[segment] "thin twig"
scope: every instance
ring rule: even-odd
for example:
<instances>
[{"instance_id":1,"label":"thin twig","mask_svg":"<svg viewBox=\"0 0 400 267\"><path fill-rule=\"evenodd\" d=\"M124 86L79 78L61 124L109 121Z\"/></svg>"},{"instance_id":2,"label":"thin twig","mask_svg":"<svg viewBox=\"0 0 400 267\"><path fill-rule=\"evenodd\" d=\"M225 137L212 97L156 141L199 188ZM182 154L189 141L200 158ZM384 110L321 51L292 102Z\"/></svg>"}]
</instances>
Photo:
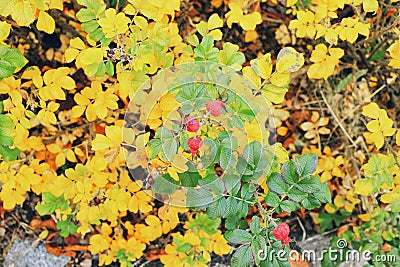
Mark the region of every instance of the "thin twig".
<instances>
[{"instance_id":1,"label":"thin twig","mask_svg":"<svg viewBox=\"0 0 400 267\"><path fill-rule=\"evenodd\" d=\"M299 224L301 229L302 229L303 235L302 233L302 238L301 242L305 242L304 241L306 237L306 230L304 226L299 218L300 217L296 217L297 220Z\"/></svg>"},{"instance_id":2,"label":"thin twig","mask_svg":"<svg viewBox=\"0 0 400 267\"><path fill-rule=\"evenodd\" d=\"M346 136L355 148L357 146L353 139L350 136L340 121L327 101L325 96L322 90L320 90L320 93L328 109L336 121L339 125L339 126L342 130Z\"/></svg>"}]
</instances>

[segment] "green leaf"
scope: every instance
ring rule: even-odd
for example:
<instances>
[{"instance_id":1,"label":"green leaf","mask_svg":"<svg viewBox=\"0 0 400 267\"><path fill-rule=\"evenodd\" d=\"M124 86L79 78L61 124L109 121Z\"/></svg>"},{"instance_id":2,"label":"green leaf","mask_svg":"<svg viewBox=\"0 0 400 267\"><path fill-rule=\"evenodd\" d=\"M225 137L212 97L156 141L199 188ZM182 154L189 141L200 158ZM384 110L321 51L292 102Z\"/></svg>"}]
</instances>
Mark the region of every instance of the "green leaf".
<instances>
[{"instance_id":1,"label":"green leaf","mask_svg":"<svg viewBox=\"0 0 400 267\"><path fill-rule=\"evenodd\" d=\"M275 207L275 208L279 206L280 202L280 199L278 195L271 191L269 191L264 198L265 202L268 206Z\"/></svg>"},{"instance_id":2,"label":"green leaf","mask_svg":"<svg viewBox=\"0 0 400 267\"><path fill-rule=\"evenodd\" d=\"M290 200L285 200L280 203L280 207L281 207L283 211L290 212L288 213L295 211L296 209L296 203Z\"/></svg>"},{"instance_id":3,"label":"green leaf","mask_svg":"<svg viewBox=\"0 0 400 267\"><path fill-rule=\"evenodd\" d=\"M243 156L247 163L253 167L253 168L257 166L261 160L261 159L263 155L263 149L261 145L258 141L254 141L249 144L245 146L243 154Z\"/></svg>"},{"instance_id":4,"label":"green leaf","mask_svg":"<svg viewBox=\"0 0 400 267\"><path fill-rule=\"evenodd\" d=\"M315 208L320 207L321 203L315 197L311 195L308 196L308 197L304 199L301 203L304 208L310 210Z\"/></svg>"},{"instance_id":5,"label":"green leaf","mask_svg":"<svg viewBox=\"0 0 400 267\"><path fill-rule=\"evenodd\" d=\"M102 63L97 63L98 65L97 72L96 70L95 76L97 77L101 77L105 75L106 71L106 66L104 62L100 62Z\"/></svg>"},{"instance_id":6,"label":"green leaf","mask_svg":"<svg viewBox=\"0 0 400 267\"><path fill-rule=\"evenodd\" d=\"M96 15L91 11L87 9L80 9L76 14L76 16L79 20L81 22L85 22L96 19Z\"/></svg>"},{"instance_id":7,"label":"green leaf","mask_svg":"<svg viewBox=\"0 0 400 267\"><path fill-rule=\"evenodd\" d=\"M235 229L235 230L226 233L225 237L230 243L235 244L249 244L252 240L253 236L249 233L243 230L239 229Z\"/></svg>"},{"instance_id":8,"label":"green leaf","mask_svg":"<svg viewBox=\"0 0 400 267\"><path fill-rule=\"evenodd\" d=\"M297 189L293 188L294 189L289 190L288 194L288 198L296 202L300 202L307 197L307 193L305 193Z\"/></svg>"},{"instance_id":9,"label":"green leaf","mask_svg":"<svg viewBox=\"0 0 400 267\"><path fill-rule=\"evenodd\" d=\"M95 76L99 67L99 64L96 62L89 64L85 69L85 73L90 77L91 77Z\"/></svg>"},{"instance_id":10,"label":"green leaf","mask_svg":"<svg viewBox=\"0 0 400 267\"><path fill-rule=\"evenodd\" d=\"M215 174L211 174L202 179L199 180L199 183L202 188L209 190L211 190L214 194L219 195L223 193L225 189L224 183L223 182L221 178Z\"/></svg>"},{"instance_id":11,"label":"green leaf","mask_svg":"<svg viewBox=\"0 0 400 267\"><path fill-rule=\"evenodd\" d=\"M178 173L179 178L181 183L184 187L194 187L199 184L198 183L199 180L202 179L201 175L197 172L187 171L183 173Z\"/></svg>"},{"instance_id":12,"label":"green leaf","mask_svg":"<svg viewBox=\"0 0 400 267\"><path fill-rule=\"evenodd\" d=\"M187 207L191 207L196 208L200 210L205 208L209 206L214 200L213 197L212 192L203 188L198 188L200 189L189 189L187 194L186 205Z\"/></svg>"},{"instance_id":13,"label":"green leaf","mask_svg":"<svg viewBox=\"0 0 400 267\"><path fill-rule=\"evenodd\" d=\"M172 162L178 151L178 142L174 139L169 139L162 142L162 155L164 159L170 162Z\"/></svg>"},{"instance_id":14,"label":"green leaf","mask_svg":"<svg viewBox=\"0 0 400 267\"><path fill-rule=\"evenodd\" d=\"M224 219L225 218L232 216L236 216L237 202L237 200L236 199L232 197L228 197L226 201L226 206L225 211L223 215Z\"/></svg>"},{"instance_id":15,"label":"green leaf","mask_svg":"<svg viewBox=\"0 0 400 267\"><path fill-rule=\"evenodd\" d=\"M151 139L147 144L147 145L149 149L149 155L150 159L154 159L158 154L160 152L162 148L162 144L163 144L161 140L159 139Z\"/></svg>"},{"instance_id":16,"label":"green leaf","mask_svg":"<svg viewBox=\"0 0 400 267\"><path fill-rule=\"evenodd\" d=\"M292 160L289 161L284 163L282 167L282 174L283 178L288 184L292 184L297 183L299 179L299 175L297 174L296 169L295 162Z\"/></svg>"},{"instance_id":17,"label":"green leaf","mask_svg":"<svg viewBox=\"0 0 400 267\"><path fill-rule=\"evenodd\" d=\"M209 166L215 163L217 158L217 150L218 150L216 142L213 139L206 137L203 142L204 145L208 147L208 148L205 152L201 157L201 160L203 164L203 166Z\"/></svg>"},{"instance_id":18,"label":"green leaf","mask_svg":"<svg viewBox=\"0 0 400 267\"><path fill-rule=\"evenodd\" d=\"M180 145L183 149L183 150L188 151L190 150L190 146L189 148L188 143L189 138L190 138L186 132L181 132L179 137L179 141ZM204 142L205 144L205 139Z\"/></svg>"},{"instance_id":19,"label":"green leaf","mask_svg":"<svg viewBox=\"0 0 400 267\"><path fill-rule=\"evenodd\" d=\"M331 194L329 189L328 184L329 183L325 182L321 185L321 190L318 191L313 194L320 202L325 203L331 203Z\"/></svg>"},{"instance_id":20,"label":"green leaf","mask_svg":"<svg viewBox=\"0 0 400 267\"><path fill-rule=\"evenodd\" d=\"M94 32L95 30L99 28L100 25L96 22L98 21L90 20L92 21L84 22L82 23L81 26L85 32L90 33Z\"/></svg>"},{"instance_id":21,"label":"green leaf","mask_svg":"<svg viewBox=\"0 0 400 267\"><path fill-rule=\"evenodd\" d=\"M77 232L78 227L74 222L67 220L65 221L60 221L56 223L56 227L58 230L62 230L60 232L60 234L62 237L67 237L72 234L76 234Z\"/></svg>"},{"instance_id":22,"label":"green leaf","mask_svg":"<svg viewBox=\"0 0 400 267\"><path fill-rule=\"evenodd\" d=\"M98 28L93 31L89 33L90 38L92 38L95 42L99 41L104 37L105 37L103 32L101 28Z\"/></svg>"},{"instance_id":23,"label":"green leaf","mask_svg":"<svg viewBox=\"0 0 400 267\"><path fill-rule=\"evenodd\" d=\"M252 251L250 246L241 246L233 255L231 261L231 266L234 267L247 267L251 266L253 259Z\"/></svg>"},{"instance_id":24,"label":"green leaf","mask_svg":"<svg viewBox=\"0 0 400 267\"><path fill-rule=\"evenodd\" d=\"M154 181L153 188L155 193L164 194L173 194L177 189L179 185L178 181L177 181L170 176L170 174L165 174L163 175L158 177L154 179Z\"/></svg>"},{"instance_id":25,"label":"green leaf","mask_svg":"<svg viewBox=\"0 0 400 267\"><path fill-rule=\"evenodd\" d=\"M260 218L258 216L254 216L253 215L252 220L250 224L250 229L251 233L255 234L253 235L259 234L260 230Z\"/></svg>"},{"instance_id":26,"label":"green leaf","mask_svg":"<svg viewBox=\"0 0 400 267\"><path fill-rule=\"evenodd\" d=\"M363 69L361 70L356 72L353 78L353 73L348 74L345 78L340 80L340 81L336 87L335 89L338 91L342 91L346 89L347 88L347 84L353 81L355 82L356 81L367 73L368 73L368 71L367 69Z\"/></svg>"},{"instance_id":27,"label":"green leaf","mask_svg":"<svg viewBox=\"0 0 400 267\"><path fill-rule=\"evenodd\" d=\"M226 211L227 206L227 202L225 198L224 197L220 197L210 205L207 209L207 215L212 219L223 217Z\"/></svg>"},{"instance_id":28,"label":"green leaf","mask_svg":"<svg viewBox=\"0 0 400 267\"><path fill-rule=\"evenodd\" d=\"M398 213L400 212L400 201L395 201L397 202L394 202L390 204L391 212Z\"/></svg>"},{"instance_id":29,"label":"green leaf","mask_svg":"<svg viewBox=\"0 0 400 267\"><path fill-rule=\"evenodd\" d=\"M240 218L245 218L247 216L249 208L248 209L248 204L245 202L241 200L242 201L238 201L237 207L236 211L237 211L236 215Z\"/></svg>"},{"instance_id":30,"label":"green leaf","mask_svg":"<svg viewBox=\"0 0 400 267\"><path fill-rule=\"evenodd\" d=\"M45 203L43 204L37 204L35 208L41 216L48 215L52 214L56 209L57 208L55 203Z\"/></svg>"},{"instance_id":31,"label":"green leaf","mask_svg":"<svg viewBox=\"0 0 400 267\"><path fill-rule=\"evenodd\" d=\"M294 160L296 167L297 172L300 177L305 177L315 172L318 165L318 157L316 154L308 153L303 155L297 156Z\"/></svg>"},{"instance_id":32,"label":"green leaf","mask_svg":"<svg viewBox=\"0 0 400 267\"><path fill-rule=\"evenodd\" d=\"M223 147L221 147L220 160L220 165L223 170L227 170L232 167L235 163L235 157L230 149Z\"/></svg>"},{"instance_id":33,"label":"green leaf","mask_svg":"<svg viewBox=\"0 0 400 267\"><path fill-rule=\"evenodd\" d=\"M115 75L114 74L114 66L112 62L108 60L105 65L106 69L106 73L111 76Z\"/></svg>"},{"instance_id":34,"label":"green leaf","mask_svg":"<svg viewBox=\"0 0 400 267\"><path fill-rule=\"evenodd\" d=\"M321 185L319 176L315 175L311 175L299 181L296 185L297 188L301 191L302 191L306 193L313 193L321 189Z\"/></svg>"},{"instance_id":35,"label":"green leaf","mask_svg":"<svg viewBox=\"0 0 400 267\"><path fill-rule=\"evenodd\" d=\"M2 56L3 60L4 60L10 63L14 66L18 68L21 68L25 66L27 62L27 60L20 51L16 48L12 48L7 51L7 53Z\"/></svg>"},{"instance_id":36,"label":"green leaf","mask_svg":"<svg viewBox=\"0 0 400 267\"><path fill-rule=\"evenodd\" d=\"M18 148L14 148L12 149L7 146L0 145L0 154L2 155L2 159L7 162L12 161L17 159L19 154L20 154L20 150Z\"/></svg>"},{"instance_id":37,"label":"green leaf","mask_svg":"<svg viewBox=\"0 0 400 267\"><path fill-rule=\"evenodd\" d=\"M4 78L10 77L14 72L16 68L17 67L13 66L10 62L4 60L0 60L0 80Z\"/></svg>"},{"instance_id":38,"label":"green leaf","mask_svg":"<svg viewBox=\"0 0 400 267\"><path fill-rule=\"evenodd\" d=\"M268 177L267 182L267 183L269 190L273 191L279 194L284 194L288 192L289 187L284 181L281 175L275 172Z\"/></svg>"},{"instance_id":39,"label":"green leaf","mask_svg":"<svg viewBox=\"0 0 400 267\"><path fill-rule=\"evenodd\" d=\"M232 195L236 195L240 188L240 177L237 175L228 173L224 175L224 179L223 179L227 193Z\"/></svg>"}]
</instances>

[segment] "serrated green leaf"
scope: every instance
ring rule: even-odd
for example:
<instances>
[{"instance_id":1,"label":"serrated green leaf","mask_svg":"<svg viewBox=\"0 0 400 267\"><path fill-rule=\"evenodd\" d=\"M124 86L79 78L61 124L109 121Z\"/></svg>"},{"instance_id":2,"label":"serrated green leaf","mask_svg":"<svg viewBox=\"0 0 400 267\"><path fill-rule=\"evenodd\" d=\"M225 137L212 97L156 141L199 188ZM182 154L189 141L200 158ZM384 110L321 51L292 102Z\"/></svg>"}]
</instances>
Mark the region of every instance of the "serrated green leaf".
<instances>
[{"instance_id":1,"label":"serrated green leaf","mask_svg":"<svg viewBox=\"0 0 400 267\"><path fill-rule=\"evenodd\" d=\"M194 187L197 185L199 180L202 179L201 175L197 172L193 172L187 171L183 173L178 173L179 178L181 183L184 187Z\"/></svg>"},{"instance_id":2,"label":"serrated green leaf","mask_svg":"<svg viewBox=\"0 0 400 267\"><path fill-rule=\"evenodd\" d=\"M313 194L320 202L325 203L331 203L331 195L327 182L326 182L321 185L321 189Z\"/></svg>"},{"instance_id":3,"label":"serrated green leaf","mask_svg":"<svg viewBox=\"0 0 400 267\"><path fill-rule=\"evenodd\" d=\"M149 149L149 155L150 159L154 159L158 154L161 151L162 147L162 141L159 139L151 139L147 144L147 145Z\"/></svg>"},{"instance_id":4,"label":"serrated green leaf","mask_svg":"<svg viewBox=\"0 0 400 267\"><path fill-rule=\"evenodd\" d=\"M318 156L315 154L311 153L307 153L296 157L294 160L296 166L296 170L299 176L301 177L305 177L315 172L317 167L318 167Z\"/></svg>"},{"instance_id":5,"label":"serrated green leaf","mask_svg":"<svg viewBox=\"0 0 400 267\"><path fill-rule=\"evenodd\" d=\"M314 196L310 195L302 201L301 204L304 208L310 210L316 208L318 208L321 204Z\"/></svg>"},{"instance_id":6,"label":"serrated green leaf","mask_svg":"<svg viewBox=\"0 0 400 267\"><path fill-rule=\"evenodd\" d=\"M220 158L220 165L223 170L227 170L232 167L235 163L235 157L231 150L227 148L223 147L221 147Z\"/></svg>"},{"instance_id":7,"label":"serrated green leaf","mask_svg":"<svg viewBox=\"0 0 400 267\"><path fill-rule=\"evenodd\" d=\"M215 201L208 207L207 208L207 215L212 219L223 217L223 216L226 211L227 206L227 202L225 198L223 197L218 197L216 201Z\"/></svg>"},{"instance_id":8,"label":"serrated green leaf","mask_svg":"<svg viewBox=\"0 0 400 267\"><path fill-rule=\"evenodd\" d=\"M201 210L201 209L205 209L207 207L214 201L213 197L212 192L203 188L200 188L196 189L189 189L187 194L186 205L188 207L192 207Z\"/></svg>"},{"instance_id":9,"label":"serrated green leaf","mask_svg":"<svg viewBox=\"0 0 400 267\"><path fill-rule=\"evenodd\" d=\"M290 200L285 200L280 203L280 207L281 207L283 211L290 212L288 213L295 211L296 209L296 203Z\"/></svg>"},{"instance_id":10,"label":"serrated green leaf","mask_svg":"<svg viewBox=\"0 0 400 267\"><path fill-rule=\"evenodd\" d=\"M241 246L233 255L231 261L232 267L247 267L251 266L253 259L252 251L250 246Z\"/></svg>"},{"instance_id":11,"label":"serrated green leaf","mask_svg":"<svg viewBox=\"0 0 400 267\"><path fill-rule=\"evenodd\" d=\"M286 194L289 188L288 184L285 183L281 175L277 173L273 172L269 177L268 176L267 183L269 190L273 191L279 194Z\"/></svg>"},{"instance_id":12,"label":"serrated green leaf","mask_svg":"<svg viewBox=\"0 0 400 267\"><path fill-rule=\"evenodd\" d=\"M315 175L311 175L299 181L296 185L297 189L306 193L313 193L321 189L321 185L319 176Z\"/></svg>"},{"instance_id":13,"label":"serrated green leaf","mask_svg":"<svg viewBox=\"0 0 400 267\"><path fill-rule=\"evenodd\" d=\"M288 198L294 201L299 202L300 202L307 197L307 193L305 193L297 189L293 188L288 192Z\"/></svg>"},{"instance_id":14,"label":"serrated green leaf","mask_svg":"<svg viewBox=\"0 0 400 267\"><path fill-rule=\"evenodd\" d=\"M224 181L226 190L228 194L235 195L239 191L240 187L240 177L237 175L227 173L227 174L224 175Z\"/></svg>"},{"instance_id":15,"label":"serrated green leaf","mask_svg":"<svg viewBox=\"0 0 400 267\"><path fill-rule=\"evenodd\" d=\"M155 193L164 194L173 194L177 189L179 185L178 181L177 181L170 176L170 174L164 174L164 175L157 177L154 180L153 188Z\"/></svg>"},{"instance_id":16,"label":"serrated green leaf","mask_svg":"<svg viewBox=\"0 0 400 267\"><path fill-rule=\"evenodd\" d=\"M258 216L254 216L253 215L252 220L250 224L250 229L251 233L255 234L253 235L259 234L260 230L260 218Z\"/></svg>"},{"instance_id":17,"label":"serrated green leaf","mask_svg":"<svg viewBox=\"0 0 400 267\"><path fill-rule=\"evenodd\" d=\"M162 144L162 150L161 150L163 158L168 161L171 162L172 162L178 151L178 142L174 139L166 139L168 140L164 140Z\"/></svg>"},{"instance_id":18,"label":"serrated green leaf","mask_svg":"<svg viewBox=\"0 0 400 267\"><path fill-rule=\"evenodd\" d=\"M4 60L0 60L0 80L4 78L10 77L14 72L16 68L17 67L13 66L10 62Z\"/></svg>"},{"instance_id":19,"label":"serrated green leaf","mask_svg":"<svg viewBox=\"0 0 400 267\"><path fill-rule=\"evenodd\" d=\"M199 180L199 183L202 188L209 190L210 190L215 193L213 194L219 195L223 193L225 189L224 183L220 177L214 174L211 174L202 179Z\"/></svg>"},{"instance_id":20,"label":"serrated green leaf","mask_svg":"<svg viewBox=\"0 0 400 267\"><path fill-rule=\"evenodd\" d=\"M292 160L289 161L284 163L282 167L282 174L283 178L288 184L292 184L297 183L299 179L299 175L297 174L296 169L295 162Z\"/></svg>"},{"instance_id":21,"label":"serrated green leaf","mask_svg":"<svg viewBox=\"0 0 400 267\"><path fill-rule=\"evenodd\" d=\"M253 238L251 234L243 230L239 229L236 229L232 231L226 233L225 237L230 243L235 244L248 244L252 241L252 237Z\"/></svg>"},{"instance_id":22,"label":"serrated green leaf","mask_svg":"<svg viewBox=\"0 0 400 267\"><path fill-rule=\"evenodd\" d=\"M266 204L271 207L275 207L275 208L279 206L280 202L280 198L279 197L276 193L269 191L264 198Z\"/></svg>"},{"instance_id":23,"label":"serrated green leaf","mask_svg":"<svg viewBox=\"0 0 400 267\"><path fill-rule=\"evenodd\" d=\"M2 57L2 59L10 63L14 66L18 68L21 68L25 66L27 62L27 60L20 51L16 48L10 48Z\"/></svg>"},{"instance_id":24,"label":"serrated green leaf","mask_svg":"<svg viewBox=\"0 0 400 267\"><path fill-rule=\"evenodd\" d=\"M79 20L81 22L86 22L91 20L95 20L96 19L96 15L91 11L87 9L80 9L76 14L76 16Z\"/></svg>"}]
</instances>

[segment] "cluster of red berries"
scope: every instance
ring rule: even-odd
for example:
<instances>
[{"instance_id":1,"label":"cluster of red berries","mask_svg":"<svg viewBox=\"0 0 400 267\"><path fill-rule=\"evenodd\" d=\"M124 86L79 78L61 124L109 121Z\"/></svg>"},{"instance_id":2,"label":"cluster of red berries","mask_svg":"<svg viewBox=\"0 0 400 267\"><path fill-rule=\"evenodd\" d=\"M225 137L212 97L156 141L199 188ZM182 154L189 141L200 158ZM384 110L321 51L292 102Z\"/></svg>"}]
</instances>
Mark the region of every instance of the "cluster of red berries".
<instances>
[{"instance_id":1,"label":"cluster of red berries","mask_svg":"<svg viewBox=\"0 0 400 267\"><path fill-rule=\"evenodd\" d=\"M213 116L217 117L221 115L224 102L220 100L214 100L216 101L211 101L206 104L206 108L209 113ZM192 132L196 132L198 131L200 127L200 123L197 118L196 118L192 116L187 116L184 120L184 122L186 126L187 131ZM203 143L201 138L196 136L188 139L188 145L190 149L190 153L193 155L197 154L199 149Z\"/></svg>"}]
</instances>

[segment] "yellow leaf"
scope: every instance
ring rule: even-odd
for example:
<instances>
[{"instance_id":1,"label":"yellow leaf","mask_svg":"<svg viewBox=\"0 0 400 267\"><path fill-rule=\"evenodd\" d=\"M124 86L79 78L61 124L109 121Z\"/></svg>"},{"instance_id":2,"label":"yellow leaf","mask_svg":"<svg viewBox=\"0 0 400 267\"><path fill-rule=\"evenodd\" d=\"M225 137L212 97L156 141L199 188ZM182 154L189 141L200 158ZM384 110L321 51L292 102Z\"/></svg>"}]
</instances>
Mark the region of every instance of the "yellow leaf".
<instances>
[{"instance_id":1,"label":"yellow leaf","mask_svg":"<svg viewBox=\"0 0 400 267\"><path fill-rule=\"evenodd\" d=\"M368 213L364 214L359 214L358 216L362 221L366 222L370 221L371 215Z\"/></svg>"},{"instance_id":2,"label":"yellow leaf","mask_svg":"<svg viewBox=\"0 0 400 267\"><path fill-rule=\"evenodd\" d=\"M368 196L373 190L373 185L371 180L369 179L360 179L356 181L354 185L355 190L353 191L357 194L359 194L364 196Z\"/></svg>"},{"instance_id":3,"label":"yellow leaf","mask_svg":"<svg viewBox=\"0 0 400 267\"><path fill-rule=\"evenodd\" d=\"M261 85L261 80L260 78L254 71L250 66L247 66L243 68L243 74L254 83L257 88L259 88Z\"/></svg>"},{"instance_id":4,"label":"yellow leaf","mask_svg":"<svg viewBox=\"0 0 400 267\"><path fill-rule=\"evenodd\" d=\"M363 8L365 12L371 12L375 13L378 9L379 5L378 6L378 1L376 0L363 0Z\"/></svg>"},{"instance_id":5,"label":"yellow leaf","mask_svg":"<svg viewBox=\"0 0 400 267\"><path fill-rule=\"evenodd\" d=\"M339 195L337 195L336 197L335 195L334 201L334 205L339 208L345 207L344 206L346 203L346 201L344 197Z\"/></svg>"},{"instance_id":6,"label":"yellow leaf","mask_svg":"<svg viewBox=\"0 0 400 267\"><path fill-rule=\"evenodd\" d=\"M337 209L332 203L327 203L324 208L325 208L326 211L331 214L335 213Z\"/></svg>"},{"instance_id":7,"label":"yellow leaf","mask_svg":"<svg viewBox=\"0 0 400 267\"><path fill-rule=\"evenodd\" d=\"M278 53L276 67L277 72L283 73L284 72L294 72L300 69L304 64L304 59L303 55L299 53L294 49L290 47L285 47Z\"/></svg>"},{"instance_id":8,"label":"yellow leaf","mask_svg":"<svg viewBox=\"0 0 400 267\"><path fill-rule=\"evenodd\" d=\"M267 54L259 58L251 60L251 62L250 62L252 70L259 76L263 79L268 79L270 76L272 72L272 65L271 54Z\"/></svg>"},{"instance_id":9,"label":"yellow leaf","mask_svg":"<svg viewBox=\"0 0 400 267\"><path fill-rule=\"evenodd\" d=\"M251 31L246 31L245 36L245 42L251 42L256 41L259 35L258 35L257 31L253 30L249 30Z\"/></svg>"},{"instance_id":10,"label":"yellow leaf","mask_svg":"<svg viewBox=\"0 0 400 267\"><path fill-rule=\"evenodd\" d=\"M373 119L377 119L379 115L379 106L374 102L372 102L362 108L362 114L365 116L369 117Z\"/></svg>"},{"instance_id":11,"label":"yellow leaf","mask_svg":"<svg viewBox=\"0 0 400 267\"><path fill-rule=\"evenodd\" d=\"M205 36L207 33L207 28L208 26L206 22L205 21L201 21L201 22L195 25L196 28L199 33L203 36Z\"/></svg>"},{"instance_id":12,"label":"yellow leaf","mask_svg":"<svg viewBox=\"0 0 400 267\"><path fill-rule=\"evenodd\" d=\"M56 166L59 167L63 166L65 163L66 158L65 157L64 153L60 152L62 153L60 153L56 156L55 163L56 161Z\"/></svg>"},{"instance_id":13,"label":"yellow leaf","mask_svg":"<svg viewBox=\"0 0 400 267\"><path fill-rule=\"evenodd\" d=\"M209 31L217 28L221 28L223 25L223 20L217 15L219 14L214 13L209 17L207 26L207 30L209 30Z\"/></svg>"},{"instance_id":14,"label":"yellow leaf","mask_svg":"<svg viewBox=\"0 0 400 267\"><path fill-rule=\"evenodd\" d=\"M398 131L397 129L396 138L396 145L399 146L400 146L400 128Z\"/></svg>"},{"instance_id":15,"label":"yellow leaf","mask_svg":"<svg viewBox=\"0 0 400 267\"><path fill-rule=\"evenodd\" d=\"M10 32L11 28L11 24L8 23L4 21L1 21L0 24L0 41L1 41L7 38Z\"/></svg>"},{"instance_id":16,"label":"yellow leaf","mask_svg":"<svg viewBox=\"0 0 400 267\"><path fill-rule=\"evenodd\" d=\"M77 160L74 152L72 151L74 150L68 149L66 156L67 160L71 162L77 162Z\"/></svg>"},{"instance_id":17,"label":"yellow leaf","mask_svg":"<svg viewBox=\"0 0 400 267\"><path fill-rule=\"evenodd\" d=\"M46 12L44 11L40 11L39 14L36 26L37 26L38 30L43 31L49 34L53 33L55 28L55 22L53 18Z\"/></svg>"},{"instance_id":18,"label":"yellow leaf","mask_svg":"<svg viewBox=\"0 0 400 267\"><path fill-rule=\"evenodd\" d=\"M28 26L35 20L34 11L34 10L28 2L18 2L14 7L12 10L11 15L12 17L16 22L19 26Z\"/></svg>"},{"instance_id":19,"label":"yellow leaf","mask_svg":"<svg viewBox=\"0 0 400 267\"><path fill-rule=\"evenodd\" d=\"M243 16L240 20L240 25L243 29L247 31L250 30L255 30L256 26L262 22L262 20L261 16L259 12L253 12L252 14L248 14Z\"/></svg>"}]
</instances>

